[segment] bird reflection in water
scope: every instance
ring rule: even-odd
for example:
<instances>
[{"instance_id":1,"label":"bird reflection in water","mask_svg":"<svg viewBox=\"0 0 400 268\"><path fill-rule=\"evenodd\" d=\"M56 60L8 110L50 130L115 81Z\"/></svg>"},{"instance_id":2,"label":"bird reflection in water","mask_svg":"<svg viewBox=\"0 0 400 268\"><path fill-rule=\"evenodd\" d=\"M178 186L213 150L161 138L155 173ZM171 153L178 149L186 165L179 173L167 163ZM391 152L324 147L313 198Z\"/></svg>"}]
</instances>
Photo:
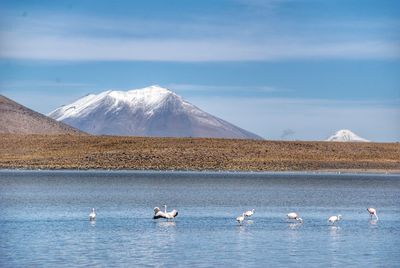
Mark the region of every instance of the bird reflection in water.
<instances>
[{"instance_id":1,"label":"bird reflection in water","mask_svg":"<svg viewBox=\"0 0 400 268\"><path fill-rule=\"evenodd\" d=\"M378 221L377 219L372 219L368 222L372 225L377 225Z\"/></svg>"},{"instance_id":2,"label":"bird reflection in water","mask_svg":"<svg viewBox=\"0 0 400 268\"><path fill-rule=\"evenodd\" d=\"M176 227L176 222L170 221L167 221L163 222L157 222L157 226L160 227L165 228Z\"/></svg>"},{"instance_id":3,"label":"bird reflection in water","mask_svg":"<svg viewBox=\"0 0 400 268\"><path fill-rule=\"evenodd\" d=\"M289 229L293 229L292 230L300 228L302 225L303 224L299 222L297 223L289 223L288 225Z\"/></svg>"},{"instance_id":4,"label":"bird reflection in water","mask_svg":"<svg viewBox=\"0 0 400 268\"><path fill-rule=\"evenodd\" d=\"M243 225L237 225L237 229L236 230L239 235L243 235L243 234L247 233L246 227Z\"/></svg>"},{"instance_id":5,"label":"bird reflection in water","mask_svg":"<svg viewBox=\"0 0 400 268\"><path fill-rule=\"evenodd\" d=\"M332 237L336 237L338 236L340 232L338 231L340 231L340 227L339 226L335 226L334 225L330 226L330 234Z\"/></svg>"}]
</instances>

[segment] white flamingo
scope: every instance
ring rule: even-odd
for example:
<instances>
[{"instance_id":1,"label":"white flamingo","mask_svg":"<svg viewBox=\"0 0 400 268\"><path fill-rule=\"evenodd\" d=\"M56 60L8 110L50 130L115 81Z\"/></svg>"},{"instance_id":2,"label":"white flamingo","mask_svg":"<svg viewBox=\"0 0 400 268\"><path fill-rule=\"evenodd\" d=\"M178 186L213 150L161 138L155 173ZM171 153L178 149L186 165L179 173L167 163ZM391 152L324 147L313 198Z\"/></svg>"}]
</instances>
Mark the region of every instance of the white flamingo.
<instances>
[{"instance_id":1,"label":"white flamingo","mask_svg":"<svg viewBox=\"0 0 400 268\"><path fill-rule=\"evenodd\" d=\"M177 210L175 210L175 209L170 212L167 212L167 207L168 206L164 205L164 212L159 209L161 208L155 207L154 210L154 214L153 219L165 218L166 219L171 219L175 218L178 214Z\"/></svg>"},{"instance_id":2,"label":"white flamingo","mask_svg":"<svg viewBox=\"0 0 400 268\"><path fill-rule=\"evenodd\" d=\"M244 222L245 217L245 213L242 213L242 215L237 217L236 220L239 224L242 224L243 220Z\"/></svg>"},{"instance_id":3,"label":"white flamingo","mask_svg":"<svg viewBox=\"0 0 400 268\"><path fill-rule=\"evenodd\" d=\"M301 223L303 222L302 218L300 218L298 214L294 212L290 212L292 213L287 214L287 218L290 220L295 220L300 222Z\"/></svg>"},{"instance_id":4,"label":"white flamingo","mask_svg":"<svg viewBox=\"0 0 400 268\"><path fill-rule=\"evenodd\" d=\"M338 214L340 215L335 216L331 216L328 220L330 223L334 224L339 221L341 220L342 216L343 215Z\"/></svg>"},{"instance_id":5,"label":"white flamingo","mask_svg":"<svg viewBox=\"0 0 400 268\"><path fill-rule=\"evenodd\" d=\"M376 216L375 217L377 221L379 219L377 215L376 209L371 207L369 208L367 208L367 210L369 213L372 220L372 216Z\"/></svg>"},{"instance_id":6,"label":"white flamingo","mask_svg":"<svg viewBox=\"0 0 400 268\"><path fill-rule=\"evenodd\" d=\"M255 209L251 209L253 210L249 210L245 212L244 213L245 218L246 217L250 217L255 213Z\"/></svg>"},{"instance_id":7,"label":"white flamingo","mask_svg":"<svg viewBox=\"0 0 400 268\"><path fill-rule=\"evenodd\" d=\"M95 210L93 207L92 210L89 214L89 219L90 221L94 221L96 219L96 215Z\"/></svg>"}]
</instances>

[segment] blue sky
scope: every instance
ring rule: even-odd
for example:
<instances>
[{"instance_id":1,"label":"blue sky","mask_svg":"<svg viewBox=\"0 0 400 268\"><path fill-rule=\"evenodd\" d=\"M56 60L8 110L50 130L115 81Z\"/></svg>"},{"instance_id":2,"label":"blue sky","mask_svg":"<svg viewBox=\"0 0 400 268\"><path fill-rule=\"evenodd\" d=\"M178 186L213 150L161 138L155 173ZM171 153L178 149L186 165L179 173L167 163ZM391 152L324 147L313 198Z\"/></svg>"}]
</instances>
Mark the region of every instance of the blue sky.
<instances>
[{"instance_id":1,"label":"blue sky","mask_svg":"<svg viewBox=\"0 0 400 268\"><path fill-rule=\"evenodd\" d=\"M324 139L338 129L347 128L368 139L376 141L400 141L400 1L386 1L258 0L194 1L0 1L0 93L45 114L83 95L108 89L131 89L156 84L169 88L204 110L269 139L291 139L314 140Z\"/></svg>"}]
</instances>

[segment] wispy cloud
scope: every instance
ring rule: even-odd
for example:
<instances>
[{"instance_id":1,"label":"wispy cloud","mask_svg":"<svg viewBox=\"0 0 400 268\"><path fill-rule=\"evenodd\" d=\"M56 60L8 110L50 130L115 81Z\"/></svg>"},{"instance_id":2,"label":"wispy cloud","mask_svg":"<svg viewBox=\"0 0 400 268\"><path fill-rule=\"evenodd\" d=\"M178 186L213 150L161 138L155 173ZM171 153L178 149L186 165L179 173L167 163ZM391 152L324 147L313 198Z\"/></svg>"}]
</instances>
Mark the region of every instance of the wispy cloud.
<instances>
[{"instance_id":1,"label":"wispy cloud","mask_svg":"<svg viewBox=\"0 0 400 268\"><path fill-rule=\"evenodd\" d=\"M265 12L272 11L281 5L285 4L294 0L232 0L235 2L252 10L252 11Z\"/></svg>"},{"instance_id":2,"label":"wispy cloud","mask_svg":"<svg viewBox=\"0 0 400 268\"><path fill-rule=\"evenodd\" d=\"M19 81L7 81L9 82L0 81L0 90L24 89L31 89L38 88L42 89L51 88L61 88L59 87L68 88L89 88L95 86L94 84L88 83L82 83L66 82L60 80L60 79L56 79L53 81L35 81L37 80L31 81L27 80Z\"/></svg>"},{"instance_id":3,"label":"wispy cloud","mask_svg":"<svg viewBox=\"0 0 400 268\"><path fill-rule=\"evenodd\" d=\"M235 93L239 92L258 93L263 93L280 92L288 90L279 89L275 87L269 86L245 86L223 85L211 85L189 84L169 84L165 86L173 90L177 90L183 92L207 92L205 93L214 92L213 96L217 96L220 93Z\"/></svg>"},{"instance_id":4,"label":"wispy cloud","mask_svg":"<svg viewBox=\"0 0 400 268\"><path fill-rule=\"evenodd\" d=\"M316 19L300 23L289 20L282 21L276 16L256 16L252 17L248 14L239 20L232 20L225 17L193 15L188 21L154 19L122 18L117 19L93 17L72 16L44 13L39 16L17 17L5 13L3 27L0 27L0 58L78 61L167 61L190 62L221 61L272 61L306 59L400 59L400 40L393 29L398 22L362 21L355 24L351 21L341 21L339 26L335 26L335 22ZM251 1L246 4L253 6L261 5L267 8L288 1ZM378 29L386 29L381 34ZM350 25L361 25L356 27Z\"/></svg>"},{"instance_id":5,"label":"wispy cloud","mask_svg":"<svg viewBox=\"0 0 400 268\"><path fill-rule=\"evenodd\" d=\"M6 32L0 33L2 40L0 47L0 58L51 60L78 60L83 61L92 60L113 61L111 60L128 61L180 61L184 62L195 61L267 61L297 59L327 59L331 58L348 59L400 59L399 43L375 40L342 42L316 42L305 40L284 40L256 43L237 40L219 40L215 39L203 40L164 39L106 38L63 38L65 37L21 35Z\"/></svg>"}]
</instances>

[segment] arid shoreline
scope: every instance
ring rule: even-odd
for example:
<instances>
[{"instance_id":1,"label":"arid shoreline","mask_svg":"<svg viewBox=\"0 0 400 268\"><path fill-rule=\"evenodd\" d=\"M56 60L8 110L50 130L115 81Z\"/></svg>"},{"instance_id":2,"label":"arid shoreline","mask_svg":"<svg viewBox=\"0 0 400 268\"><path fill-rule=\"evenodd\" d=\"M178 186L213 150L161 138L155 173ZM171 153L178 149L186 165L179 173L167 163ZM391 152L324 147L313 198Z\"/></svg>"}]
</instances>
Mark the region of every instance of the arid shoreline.
<instances>
[{"instance_id":1,"label":"arid shoreline","mask_svg":"<svg viewBox=\"0 0 400 268\"><path fill-rule=\"evenodd\" d=\"M171 170L206 171L297 171L320 172L388 173L400 173L400 143L342 143L320 142L296 142L244 140L184 138L158 138L68 135L16 135L2 134L0 138L0 169L72 169L87 170L91 169L132 170Z\"/></svg>"}]
</instances>

